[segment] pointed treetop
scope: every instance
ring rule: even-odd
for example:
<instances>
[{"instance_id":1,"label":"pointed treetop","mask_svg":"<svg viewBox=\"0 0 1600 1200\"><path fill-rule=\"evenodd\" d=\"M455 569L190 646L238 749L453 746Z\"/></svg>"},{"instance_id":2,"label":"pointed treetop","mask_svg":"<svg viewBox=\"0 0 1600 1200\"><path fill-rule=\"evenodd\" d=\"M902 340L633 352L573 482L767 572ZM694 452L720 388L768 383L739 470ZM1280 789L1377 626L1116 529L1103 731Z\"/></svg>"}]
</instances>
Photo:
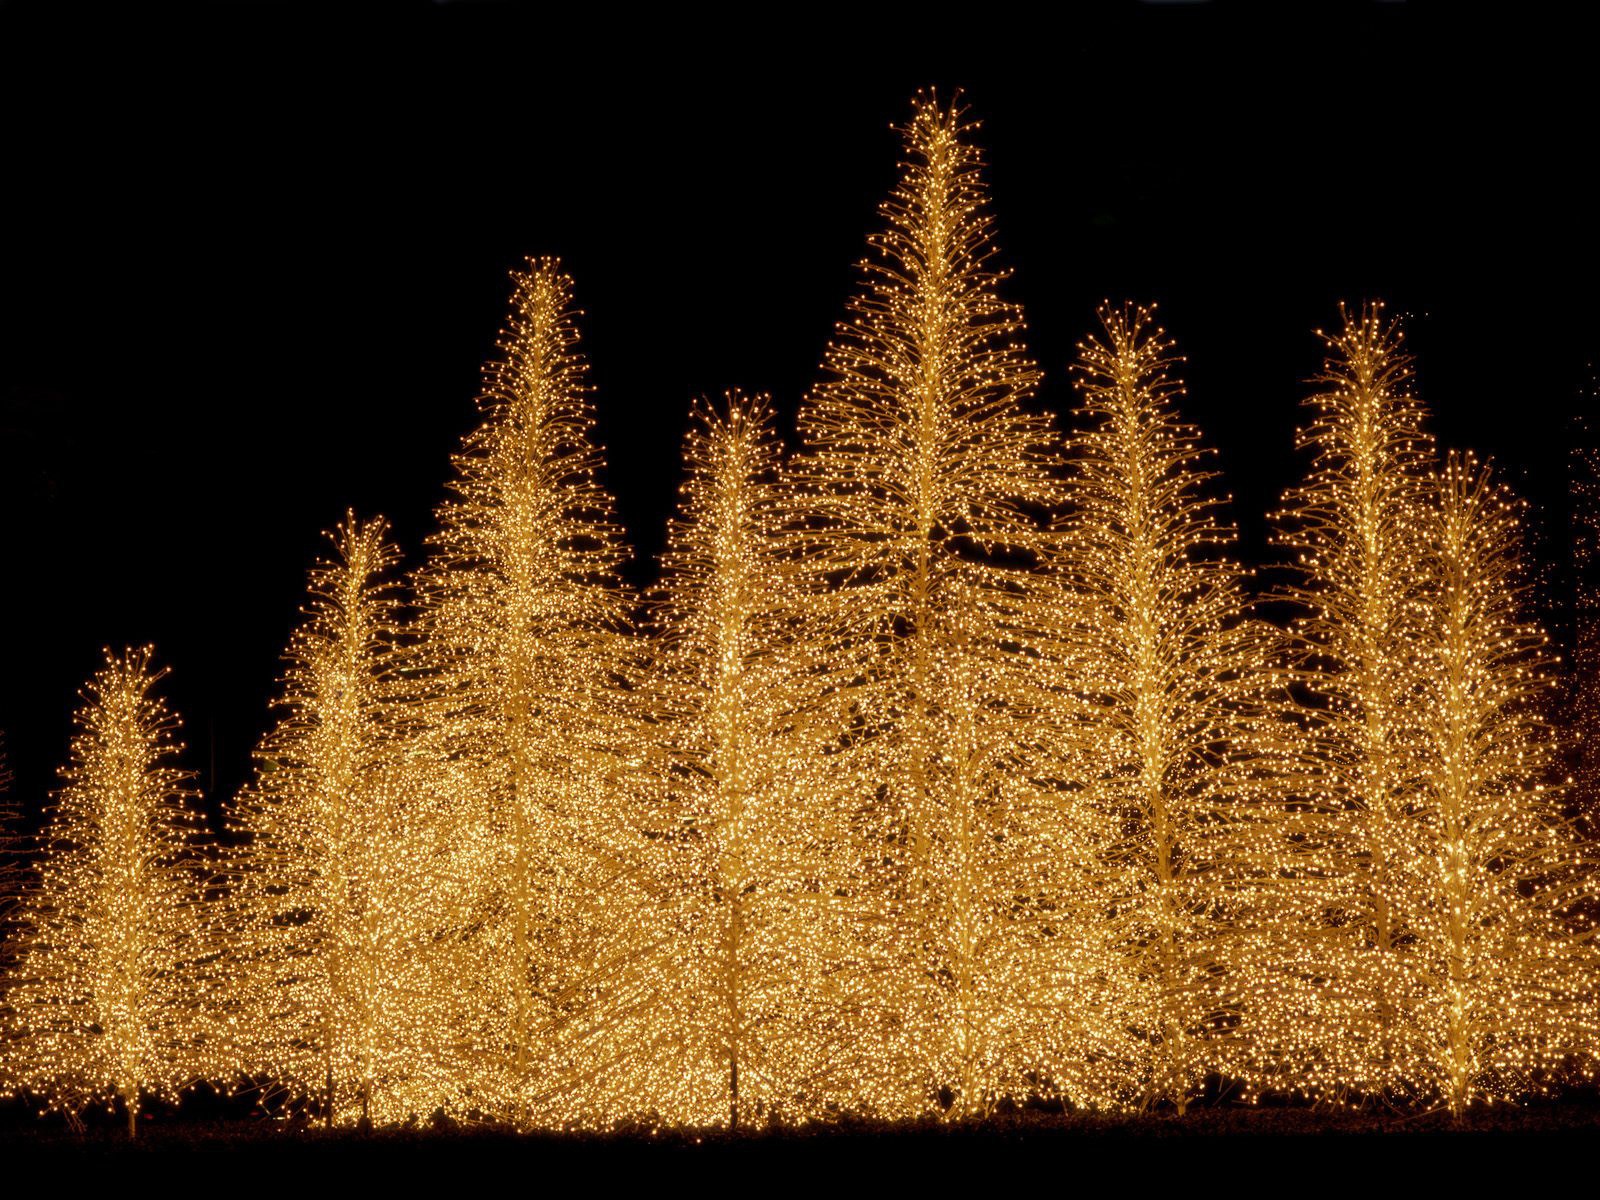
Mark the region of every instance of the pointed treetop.
<instances>
[{"instance_id":1,"label":"pointed treetop","mask_svg":"<svg viewBox=\"0 0 1600 1200\"><path fill-rule=\"evenodd\" d=\"M1354 309L1344 302L1340 302L1341 330L1334 334L1318 330L1329 351L1323 370L1314 381L1341 389L1352 383L1374 391L1392 392L1397 396L1409 397L1408 382L1412 376L1413 357L1403 349L1405 337L1403 322L1400 317L1386 317L1382 301L1370 300Z\"/></svg>"},{"instance_id":2,"label":"pointed treetop","mask_svg":"<svg viewBox=\"0 0 1600 1200\"><path fill-rule=\"evenodd\" d=\"M490 408L503 404L515 406L536 398L587 395L588 389L584 381L586 363L573 349L579 338L576 319L581 314L572 307L572 280L553 257L527 258L526 269L511 272L513 288L507 321L495 343L504 356L487 361L483 369L484 388L479 403Z\"/></svg>"},{"instance_id":3,"label":"pointed treetop","mask_svg":"<svg viewBox=\"0 0 1600 1200\"><path fill-rule=\"evenodd\" d=\"M348 509L338 526L324 534L333 544L336 561L320 560L317 567L318 572L338 572L343 567L353 576L365 578L385 571L400 559L398 548L389 539L389 521L381 515L365 520L360 519L353 509Z\"/></svg>"},{"instance_id":4,"label":"pointed treetop","mask_svg":"<svg viewBox=\"0 0 1600 1200\"><path fill-rule=\"evenodd\" d=\"M904 150L897 186L879 209L890 219L890 229L869 236L869 244L914 278L923 271L940 276L976 269L995 255L996 249L991 240L993 218L985 209L986 187L980 175L984 164L980 148L967 138L979 125L966 119L967 110L957 97L943 104L932 91L917 96L910 120L896 128L903 138ZM997 281L1010 273L1002 270L992 275Z\"/></svg>"},{"instance_id":5,"label":"pointed treetop","mask_svg":"<svg viewBox=\"0 0 1600 1200\"><path fill-rule=\"evenodd\" d=\"M108 714L115 720L148 719L156 730L176 729L182 724L179 716L168 708L164 700L150 693L170 672L170 667L153 667L154 645L126 647L120 654L108 646L102 647L103 665L79 691L78 695L90 705L78 714L80 724L87 725L104 720Z\"/></svg>"},{"instance_id":6,"label":"pointed treetop","mask_svg":"<svg viewBox=\"0 0 1600 1200\"><path fill-rule=\"evenodd\" d=\"M1022 342L1022 308L1000 295L1006 272L997 268L980 153L964 136L972 128L959 105L922 95L904 129L906 156L900 176L883 209L888 225L868 239L874 255L860 264L864 278L824 355L823 376L800 409L798 424L804 448L796 473L845 524L880 519L858 503L872 496L917 510L909 525L961 531L981 546L1012 545L1031 536L1027 505L1048 502L1054 491L1055 437L1048 418L1026 409L1040 375Z\"/></svg>"},{"instance_id":7,"label":"pointed treetop","mask_svg":"<svg viewBox=\"0 0 1600 1200\"><path fill-rule=\"evenodd\" d=\"M1184 360L1173 352L1174 344L1163 328L1155 323L1156 307L1125 302L1119 306L1103 300L1096 308L1096 314L1106 332L1104 340L1091 336L1078 342L1079 360L1073 366L1076 384L1081 391L1092 392L1100 379L1127 386L1134 380L1143 380L1153 399L1160 403L1182 393L1182 385L1170 375L1170 366Z\"/></svg>"}]
</instances>

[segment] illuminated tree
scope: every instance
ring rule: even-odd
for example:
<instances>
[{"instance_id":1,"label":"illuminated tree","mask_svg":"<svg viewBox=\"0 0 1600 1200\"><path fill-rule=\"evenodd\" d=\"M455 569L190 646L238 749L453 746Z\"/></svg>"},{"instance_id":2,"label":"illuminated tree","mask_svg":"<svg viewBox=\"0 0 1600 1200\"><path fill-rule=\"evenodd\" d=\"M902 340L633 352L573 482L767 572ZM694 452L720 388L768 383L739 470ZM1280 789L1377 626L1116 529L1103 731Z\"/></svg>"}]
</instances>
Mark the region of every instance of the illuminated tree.
<instances>
[{"instance_id":1,"label":"illuminated tree","mask_svg":"<svg viewBox=\"0 0 1600 1200\"><path fill-rule=\"evenodd\" d=\"M398 558L381 519L361 524L351 514L331 535L336 555L313 568L305 622L289 644L281 720L259 747L257 781L240 797L232 824L249 838L237 860L238 920L230 986L247 1074L266 1078L296 1099L314 1095L326 1123L356 1115L381 1121L431 1113L452 1095L440 1033L450 1027L431 968L441 883L440 821L404 737L416 705L415 686L399 667L400 597L386 575Z\"/></svg>"},{"instance_id":2,"label":"illuminated tree","mask_svg":"<svg viewBox=\"0 0 1600 1200\"><path fill-rule=\"evenodd\" d=\"M1256 872L1271 829L1248 793L1244 758L1255 740L1269 640L1261 623L1246 619L1240 567L1222 556L1236 536L1208 491L1198 430L1179 421L1174 404L1182 393L1169 343L1146 308L1100 309L1106 338L1082 344L1078 371L1086 428L1068 443L1069 484L1056 565L1069 589L1069 639L1077 645L1086 740L1095 750L1094 796L1111 833L1101 854L1105 870L1098 885L1122 946L1127 1026L1142 1044L1138 1072L1145 1104L1169 1102L1181 1113L1207 1073L1218 1066L1218 1031L1238 1027L1230 960L1253 920L1240 889Z\"/></svg>"},{"instance_id":3,"label":"illuminated tree","mask_svg":"<svg viewBox=\"0 0 1600 1200\"><path fill-rule=\"evenodd\" d=\"M649 924L653 939L608 998L607 1008L625 1015L619 1024L601 1026L603 1038L629 1046L629 1058L609 1071L613 1111L687 1126L815 1116L828 1043L810 994L828 970L819 895L833 842L808 816L807 799L821 790L808 703L815 687L818 610L803 597L785 533L788 500L769 401L732 395L723 409L697 404L685 445L686 478L652 608L655 651L648 691L654 717L650 777L639 820L653 849L648 858L653 902L629 924Z\"/></svg>"},{"instance_id":4,"label":"illuminated tree","mask_svg":"<svg viewBox=\"0 0 1600 1200\"><path fill-rule=\"evenodd\" d=\"M1049 421L1027 407L1039 375L1020 344L1021 311L1000 296L979 159L959 109L922 97L905 132L909 162L885 207L888 229L873 239L863 287L824 358L825 375L799 413L803 450L796 463L808 563L817 593L831 595L845 632L828 656L836 672L857 681L834 700L840 733L826 770L857 867L835 885L854 910L859 945L840 966L842 998L859 1033L846 1104L889 1115L930 1110L943 1102L952 1115L980 1112L1000 1097L1031 1092L1054 1065L1058 1086L1089 1057L1073 1038L1074 1021L1095 1022L1086 996L1055 1008L1041 990L1077 949L1065 907L1046 920L1039 900L1064 848L1048 823L1074 807L1069 796L1047 799L1025 762L1041 736L1038 714L1047 678L1034 628L1046 603L1048 580L1030 569L1045 542L1038 512L1057 498ZM1072 1043L1049 1063L1047 1045Z\"/></svg>"},{"instance_id":5,"label":"illuminated tree","mask_svg":"<svg viewBox=\"0 0 1600 1200\"><path fill-rule=\"evenodd\" d=\"M427 754L466 771L472 794L457 828L463 875L475 879L473 935L458 945L462 960L450 975L464 987L457 1009L470 1024L458 1034L475 1048L474 1106L524 1122L566 1123L581 1104L569 1095L573 1077L559 1061L555 1039L581 1009L606 931L628 919L623 890L638 871L618 813L632 726L618 681L630 676L634 651L626 633L629 602L616 573L625 552L610 500L597 478L600 464L570 298L571 282L553 260L537 260L515 276L509 323L499 342L502 356L486 367L481 422L455 459L454 497L441 506L433 556L418 579L422 644L417 664L431 678Z\"/></svg>"},{"instance_id":6,"label":"illuminated tree","mask_svg":"<svg viewBox=\"0 0 1600 1200\"><path fill-rule=\"evenodd\" d=\"M1415 1019L1399 989L1398 956L1413 934L1417 862L1409 807L1417 768L1416 708L1421 642L1417 623L1427 540L1432 444L1421 428L1425 409L1410 388L1410 358L1401 351L1401 329L1368 304L1327 341L1332 351L1310 402L1316 415L1298 442L1316 453L1309 481L1291 493L1279 541L1297 554L1297 580L1282 593L1304 613L1293 622L1290 673L1301 697L1307 739L1295 782L1303 834L1282 900L1303 922L1284 921L1279 952L1284 972L1270 984L1277 1029L1267 1043L1294 1085L1319 1095L1405 1095L1417 1079Z\"/></svg>"},{"instance_id":7,"label":"illuminated tree","mask_svg":"<svg viewBox=\"0 0 1600 1200\"><path fill-rule=\"evenodd\" d=\"M1543 630L1522 614L1526 592L1517 504L1470 456L1451 455L1440 475L1426 571L1429 587L1425 646L1417 708L1421 737L1420 785L1404 811L1413 844L1406 860L1417 885L1390 970L1407 1019L1418 1028L1415 1090L1426 1099L1440 1097L1457 1117L1476 1098L1509 1097L1547 1087L1575 1057L1587 1053L1591 1069L1600 1018L1600 960L1595 937L1600 874L1563 808L1556 773L1558 746L1543 710L1554 687L1554 658Z\"/></svg>"},{"instance_id":8,"label":"illuminated tree","mask_svg":"<svg viewBox=\"0 0 1600 1200\"><path fill-rule=\"evenodd\" d=\"M96 1102L122 1100L130 1137L136 1133L139 1107L146 1096L173 1098L196 1076L205 1037L203 999L196 969L213 951L201 902L202 877L194 847L202 823L189 806L188 775L170 764L180 748L173 735L178 722L153 689L164 673L151 670L149 647L111 656L88 685L61 790L44 835L39 879L24 898L19 961L7 1001L17 1025L8 1077L18 1089L42 1097L50 1107L71 1110Z\"/></svg>"}]
</instances>

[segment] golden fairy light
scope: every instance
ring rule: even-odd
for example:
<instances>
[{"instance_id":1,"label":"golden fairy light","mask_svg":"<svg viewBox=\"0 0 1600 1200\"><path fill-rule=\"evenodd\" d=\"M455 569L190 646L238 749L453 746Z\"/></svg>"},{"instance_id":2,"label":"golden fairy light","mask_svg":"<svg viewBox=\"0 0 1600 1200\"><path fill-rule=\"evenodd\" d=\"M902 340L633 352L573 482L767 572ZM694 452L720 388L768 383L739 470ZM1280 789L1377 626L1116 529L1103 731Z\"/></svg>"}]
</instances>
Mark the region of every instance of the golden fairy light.
<instances>
[{"instance_id":1,"label":"golden fairy light","mask_svg":"<svg viewBox=\"0 0 1600 1200\"><path fill-rule=\"evenodd\" d=\"M23 874L24 839L20 829L22 813L12 790L13 776L10 766L4 734L0 731L0 920L6 919L18 900Z\"/></svg>"},{"instance_id":2,"label":"golden fairy light","mask_svg":"<svg viewBox=\"0 0 1600 1200\"><path fill-rule=\"evenodd\" d=\"M1553 689L1555 660L1546 634L1525 615L1526 575L1521 559L1520 506L1471 456L1452 453L1437 476L1421 607L1423 632L1415 704L1419 767L1416 787L1404 806L1406 903L1402 949L1392 969L1412 1036L1406 1046L1408 1086L1426 1100L1441 1099L1456 1116L1472 1102L1548 1089L1574 1063L1593 1071L1600 1020L1593 945L1600 886L1586 847L1565 810L1557 773L1558 743L1545 711Z\"/></svg>"},{"instance_id":3,"label":"golden fairy light","mask_svg":"<svg viewBox=\"0 0 1600 1200\"><path fill-rule=\"evenodd\" d=\"M1593 815L1600 815L1600 444L1596 443L1594 419L1586 417L1578 422L1569 461L1572 548L1569 566L1572 576L1570 631L1572 649L1566 700L1573 755L1574 790L1578 803Z\"/></svg>"},{"instance_id":4,"label":"golden fairy light","mask_svg":"<svg viewBox=\"0 0 1600 1200\"><path fill-rule=\"evenodd\" d=\"M769 401L731 395L724 407L696 405L684 448L685 480L651 612L655 643L651 674L641 688L650 710L637 820L652 850L645 859L652 898L645 915L629 922L627 968L607 990L604 1036L629 1048L606 1072L611 1114L691 1126L792 1121L817 1115L831 1057L829 1027L812 994L833 963L822 910L834 844L808 811L808 801L823 785L813 709L819 612L798 589L799 565L787 551L788 500Z\"/></svg>"},{"instance_id":5,"label":"golden fairy light","mask_svg":"<svg viewBox=\"0 0 1600 1200\"><path fill-rule=\"evenodd\" d=\"M1135 1093L1143 1105L1170 1104L1181 1114L1208 1073L1223 1067L1217 1042L1240 1028L1234 957L1252 916L1244 899L1273 831L1249 793L1247 767L1270 636L1263 623L1246 617L1241 568L1223 555L1236 537L1210 493L1198 431L1178 419L1175 405L1182 392L1168 341L1147 308L1101 308L1105 337L1082 344L1078 371L1085 428L1067 443L1068 491L1052 566L1063 581L1068 640L1075 644L1082 717L1080 732L1091 748L1093 796L1106 822L1097 888L1118 936L1124 1011L1117 1023L1134 1035Z\"/></svg>"},{"instance_id":6,"label":"golden fairy light","mask_svg":"<svg viewBox=\"0 0 1600 1200\"><path fill-rule=\"evenodd\" d=\"M1275 948L1283 1007L1260 1015L1277 1018L1273 1028L1261 1027L1262 1050L1270 1050L1305 1089L1320 1093L1387 1094L1406 1085L1406 1067L1396 1041L1405 1018L1395 988L1394 957L1404 936L1405 816L1412 750L1403 732L1404 710L1416 680L1415 597L1426 547L1424 522L1432 451L1398 325L1371 304L1345 315L1344 329L1326 339L1331 351L1309 404L1315 413L1298 444L1314 452L1311 477L1289 495L1290 508L1280 518L1280 542L1297 555L1297 577L1283 595L1303 611L1293 622L1289 676L1303 699L1303 805L1318 814L1297 850L1296 887L1284 889L1284 903L1302 906L1302 923L1286 922L1283 943Z\"/></svg>"},{"instance_id":7,"label":"golden fairy light","mask_svg":"<svg viewBox=\"0 0 1600 1200\"><path fill-rule=\"evenodd\" d=\"M220 845L203 846L148 650L111 657L90 686L37 877L26 885L0 1004L2 1086L63 1110L121 1099L131 1130L146 1097L175 1096L193 1079L279 1092L329 1122L399 1123L445 1115L530 1129L773 1124L864 1117L974 1119L1007 1102L1185 1111L1213 1078L1242 1095L1449 1108L1531 1093L1590 1071L1600 1035L1600 874L1555 770L1561 745L1547 709L1556 660L1528 609L1517 506L1470 457L1436 461L1397 326L1369 304L1334 333L1301 443L1315 458L1278 521L1291 581L1265 598L1297 615L1285 628L1253 612L1197 430L1179 420L1176 359L1148 309L1107 307L1077 366L1082 425L1063 444L1033 400L1039 378L995 258L979 155L960 106L920 96L904 131L906 160L785 462L766 398L695 407L661 578L639 615L619 573L627 550L605 487L568 276L544 258L515 273L510 311L425 562L402 590L383 521L342 523L289 649L279 713ZM1579 633L1584 671L1600 639Z\"/></svg>"},{"instance_id":8,"label":"golden fairy light","mask_svg":"<svg viewBox=\"0 0 1600 1200\"><path fill-rule=\"evenodd\" d=\"M150 649L111 654L87 686L61 790L43 836L40 876L24 897L15 974L7 998L13 1036L6 1043L9 1085L54 1109L77 1110L90 1104L120 1102L132 1137L143 1100L150 1097L174 1099L201 1074L207 1023L199 970L215 951L201 899L203 878L194 848L201 821L190 806L189 775L171 764L181 747L175 739L177 720L153 689L165 673L152 670Z\"/></svg>"},{"instance_id":9,"label":"golden fairy light","mask_svg":"<svg viewBox=\"0 0 1600 1200\"><path fill-rule=\"evenodd\" d=\"M630 891L639 876L619 811L634 727L627 700L616 684L632 675L636 651L627 632L630 603L615 574L626 552L598 473L600 462L567 277L553 260L536 260L517 275L500 357L485 368L481 423L455 458L454 496L441 507L432 556L417 579L420 645L415 660L426 689L425 754L461 769L467 791L457 831L458 850L471 861L458 870L477 890L461 899L470 935L453 941L461 1039L476 1057L472 1107L518 1122L566 1123L584 1110L584 1065L563 1059L562 1044L586 1008L603 947L613 927L628 920Z\"/></svg>"},{"instance_id":10,"label":"golden fairy light","mask_svg":"<svg viewBox=\"0 0 1600 1200\"><path fill-rule=\"evenodd\" d=\"M235 855L234 916L228 994L240 1070L250 1078L267 1078L293 1102L312 1098L326 1123L358 1117L382 1122L429 1114L448 1103L453 1087L441 1034L450 1027L433 972L436 932L449 924L440 908L441 820L406 740L415 691L399 660L401 596L386 574L398 559L381 519L362 523L350 515L332 535L335 554L312 570L306 620L290 643L280 722L259 746L257 781L242 794L230 822L247 839Z\"/></svg>"},{"instance_id":11,"label":"golden fairy light","mask_svg":"<svg viewBox=\"0 0 1600 1200\"><path fill-rule=\"evenodd\" d=\"M940 1109L963 1116L1037 1088L1042 1078L1079 1099L1094 1098L1102 1083L1086 1071L1078 1021L1093 1031L1100 1000L1064 982L1096 978L1098 967L1083 947L1099 939L1088 909L1050 891L1072 873L1074 800L1041 788L1036 768L1054 674L1036 629L1048 604L1050 581L1032 567L1046 540L1038 515L1058 497L1050 421L1028 407L1039 374L1021 346L1022 313L1001 296L978 156L959 108L923 97L905 131L908 162L884 211L889 228L874 238L862 288L824 359L825 378L802 406L796 475L804 558L840 618L831 673L855 680L836 701L843 713L827 777L838 795L820 798L853 839L857 869L835 889L854 904L855 947L831 977L857 1034L840 1104L892 1116Z\"/></svg>"},{"instance_id":12,"label":"golden fairy light","mask_svg":"<svg viewBox=\"0 0 1600 1200\"><path fill-rule=\"evenodd\" d=\"M1368 305L1336 336L1306 443L1318 451L1313 476L1296 494L1284 541L1300 552L1301 583L1289 593L1309 614L1296 621L1293 678L1301 690L1306 734L1298 765L1279 784L1303 801L1298 843L1278 895L1291 919L1278 921L1274 994L1291 999L1275 1008L1264 1045L1278 1055L1276 1085L1320 1096L1445 1104L1457 1114L1474 1098L1522 1092L1548 1081L1558 1064L1581 1048L1593 1018L1594 951L1581 904L1596 883L1552 789L1555 746L1541 709L1551 664L1545 636L1523 616L1516 508L1471 460L1453 457L1438 471L1396 325Z\"/></svg>"}]
</instances>

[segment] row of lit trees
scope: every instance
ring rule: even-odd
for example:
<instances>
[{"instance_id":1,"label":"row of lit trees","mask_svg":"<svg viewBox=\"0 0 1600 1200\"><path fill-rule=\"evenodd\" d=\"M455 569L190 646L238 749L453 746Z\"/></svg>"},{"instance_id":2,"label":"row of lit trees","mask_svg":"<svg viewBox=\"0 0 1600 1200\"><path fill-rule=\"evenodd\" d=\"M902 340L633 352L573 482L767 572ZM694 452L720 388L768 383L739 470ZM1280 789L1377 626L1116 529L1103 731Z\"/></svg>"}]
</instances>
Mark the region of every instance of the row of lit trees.
<instances>
[{"instance_id":1,"label":"row of lit trees","mask_svg":"<svg viewBox=\"0 0 1600 1200\"><path fill-rule=\"evenodd\" d=\"M1214 1077L1262 1092L1463 1107L1589 1070L1599 1026L1594 852L1568 817L1545 706L1555 675L1546 636L1527 618L1514 503L1472 458L1435 453L1394 324L1365 307L1334 336L1303 441L1314 469L1277 519L1293 582L1269 595L1300 614L1285 627L1254 609L1197 431L1181 421L1172 348L1146 310L1108 308L1078 363L1082 421L1063 445L1035 407L1019 309L1001 298L978 162L958 111L925 99L906 130L909 159L855 299L785 456L765 398L696 407L660 585L638 604L618 576L626 547L604 488L567 279L549 260L518 273L510 318L426 562L403 590L383 522L341 524L290 649L279 723L261 744L256 779L228 810L224 846L200 838L146 650L111 658L91 685L4 994L8 1085L64 1107L120 1095L127 1110L197 1079L277 1088L334 1120L450 1113L538 1126L980 1115L1004 1102L1049 1096L1078 1107L1186 1107Z\"/></svg>"}]
</instances>

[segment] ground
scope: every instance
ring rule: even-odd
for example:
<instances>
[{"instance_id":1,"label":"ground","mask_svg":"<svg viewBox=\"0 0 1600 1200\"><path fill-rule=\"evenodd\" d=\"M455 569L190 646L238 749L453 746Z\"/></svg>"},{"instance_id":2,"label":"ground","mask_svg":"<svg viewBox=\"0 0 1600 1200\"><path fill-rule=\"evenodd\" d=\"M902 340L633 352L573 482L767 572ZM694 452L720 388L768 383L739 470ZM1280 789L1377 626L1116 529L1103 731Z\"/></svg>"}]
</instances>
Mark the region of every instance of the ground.
<instances>
[{"instance_id":1,"label":"ground","mask_svg":"<svg viewBox=\"0 0 1600 1200\"><path fill-rule=\"evenodd\" d=\"M1454 1183L1481 1193L1502 1178L1521 1190L1558 1191L1569 1178L1585 1193L1593 1190L1600 1136L1600 1098L1478 1110L1457 1127L1443 1114L1330 1113L1306 1109L1206 1108L1179 1117L1103 1118L1054 1114L1017 1114L979 1125L863 1124L744 1135L634 1132L602 1136L515 1135L487 1130L328 1131L268 1120L197 1120L174 1113L152 1116L131 1145L114 1121L94 1119L78 1134L58 1121L7 1121L0 1129L0 1182L16 1182L18 1196L28 1193L25 1177L66 1175L72 1182L215 1178L220 1186L310 1187L354 1174L369 1183L473 1189L506 1172L533 1178L593 1179L609 1188L639 1183L654 1190L670 1179L745 1181L741 1191L767 1187L829 1189L835 1181L949 1184L962 1174L988 1180L1000 1191L1065 1188L1068 1178L1101 1181L1124 1175L1132 1189L1189 1191L1187 1180L1272 1193L1356 1188L1378 1171L1386 1189L1405 1178L1433 1190Z\"/></svg>"}]
</instances>

